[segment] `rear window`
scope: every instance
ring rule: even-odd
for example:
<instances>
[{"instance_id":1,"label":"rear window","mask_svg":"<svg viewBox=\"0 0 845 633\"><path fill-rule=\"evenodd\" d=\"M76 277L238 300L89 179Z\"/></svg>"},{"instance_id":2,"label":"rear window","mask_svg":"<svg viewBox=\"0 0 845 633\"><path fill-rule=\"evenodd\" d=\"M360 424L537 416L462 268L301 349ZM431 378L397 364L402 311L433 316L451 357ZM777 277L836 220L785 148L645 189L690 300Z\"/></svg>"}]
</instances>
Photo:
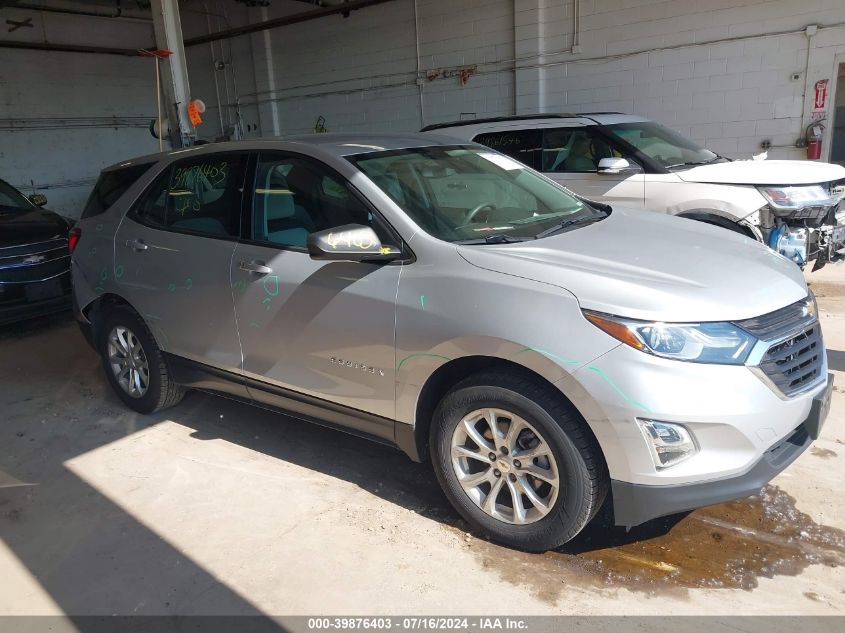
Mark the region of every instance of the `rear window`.
<instances>
[{"instance_id":1,"label":"rear window","mask_svg":"<svg viewBox=\"0 0 845 633\"><path fill-rule=\"evenodd\" d=\"M122 196L124 192L136 182L155 163L146 163L108 171L101 174L89 198L80 219L85 219L99 215L103 213Z\"/></svg>"}]
</instances>

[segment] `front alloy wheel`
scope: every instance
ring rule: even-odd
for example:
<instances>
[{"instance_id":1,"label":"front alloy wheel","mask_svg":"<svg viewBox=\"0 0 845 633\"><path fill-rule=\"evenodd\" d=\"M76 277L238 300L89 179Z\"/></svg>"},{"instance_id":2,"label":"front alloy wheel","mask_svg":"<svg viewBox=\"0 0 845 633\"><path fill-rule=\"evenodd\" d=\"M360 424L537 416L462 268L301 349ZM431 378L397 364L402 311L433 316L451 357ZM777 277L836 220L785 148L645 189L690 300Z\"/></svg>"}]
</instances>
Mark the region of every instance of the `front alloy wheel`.
<instances>
[{"instance_id":1,"label":"front alloy wheel","mask_svg":"<svg viewBox=\"0 0 845 633\"><path fill-rule=\"evenodd\" d=\"M461 381L446 394L435 409L430 430L431 457L437 478L447 498L464 519L482 534L500 543L530 551L543 551L557 547L573 538L592 518L601 506L608 490L609 478L601 451L591 431L579 413L551 386L520 369L479 372Z\"/></svg>"},{"instance_id":2,"label":"front alloy wheel","mask_svg":"<svg viewBox=\"0 0 845 633\"><path fill-rule=\"evenodd\" d=\"M518 525L533 523L547 515L557 499L560 481L554 455L542 435L519 415L502 409L489 408L472 411L462 419L453 432L451 447L451 463L458 481L469 498L483 511L492 518Z\"/></svg>"}]
</instances>

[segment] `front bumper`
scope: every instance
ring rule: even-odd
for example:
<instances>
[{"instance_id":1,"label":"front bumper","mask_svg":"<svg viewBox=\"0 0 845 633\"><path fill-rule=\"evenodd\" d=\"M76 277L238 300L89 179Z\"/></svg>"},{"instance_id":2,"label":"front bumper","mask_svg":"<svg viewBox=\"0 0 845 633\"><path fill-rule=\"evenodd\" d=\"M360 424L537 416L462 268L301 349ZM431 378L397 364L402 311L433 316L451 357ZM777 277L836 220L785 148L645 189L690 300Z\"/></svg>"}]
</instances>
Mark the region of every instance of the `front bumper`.
<instances>
[{"instance_id":1,"label":"front bumper","mask_svg":"<svg viewBox=\"0 0 845 633\"><path fill-rule=\"evenodd\" d=\"M824 359L821 369L822 381L794 398L778 393L747 366L710 365L666 360L621 345L573 373L585 397L576 403L593 431L603 451L611 479L615 518L618 525L632 526L657 517L751 495L798 457L818 434L818 422L827 413L820 405L828 401L833 384ZM695 438L697 454L669 468L655 469L651 447L638 428L637 417L683 425Z\"/></svg>"},{"instance_id":2,"label":"front bumper","mask_svg":"<svg viewBox=\"0 0 845 633\"><path fill-rule=\"evenodd\" d=\"M44 282L18 283L13 284L5 283L0 283L0 325L21 321L70 309L71 305L70 275L66 273L54 279L49 280L54 286L40 296L38 292L26 292L28 286L35 288Z\"/></svg>"},{"instance_id":3,"label":"front bumper","mask_svg":"<svg viewBox=\"0 0 845 633\"><path fill-rule=\"evenodd\" d=\"M809 447L813 440L806 424L802 424L790 436L767 451L749 471L739 476L687 485L657 486L640 485L616 480L610 481L615 525L632 527L653 519L757 494L767 483L788 466ZM828 380L832 387L832 377Z\"/></svg>"}]
</instances>

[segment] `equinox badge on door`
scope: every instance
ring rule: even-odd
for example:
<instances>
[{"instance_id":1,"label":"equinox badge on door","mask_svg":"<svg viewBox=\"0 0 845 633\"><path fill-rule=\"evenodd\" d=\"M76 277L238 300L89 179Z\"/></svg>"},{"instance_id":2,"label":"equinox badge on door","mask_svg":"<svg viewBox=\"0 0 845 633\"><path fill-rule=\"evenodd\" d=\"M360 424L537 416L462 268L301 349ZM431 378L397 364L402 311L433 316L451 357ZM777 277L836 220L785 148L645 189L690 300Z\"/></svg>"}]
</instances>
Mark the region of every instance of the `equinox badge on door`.
<instances>
[{"instance_id":1,"label":"equinox badge on door","mask_svg":"<svg viewBox=\"0 0 845 633\"><path fill-rule=\"evenodd\" d=\"M384 370L356 362L333 357L331 357L330 362L339 365L353 369L358 369L371 374L383 377L385 375Z\"/></svg>"}]
</instances>

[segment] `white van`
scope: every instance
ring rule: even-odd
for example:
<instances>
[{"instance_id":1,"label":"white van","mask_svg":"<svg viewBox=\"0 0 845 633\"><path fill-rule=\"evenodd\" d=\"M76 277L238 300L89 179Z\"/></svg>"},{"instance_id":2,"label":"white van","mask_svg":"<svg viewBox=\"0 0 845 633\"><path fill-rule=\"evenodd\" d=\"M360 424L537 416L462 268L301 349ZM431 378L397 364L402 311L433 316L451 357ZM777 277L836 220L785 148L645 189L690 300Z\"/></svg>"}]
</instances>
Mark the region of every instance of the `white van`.
<instances>
[{"instance_id":1,"label":"white van","mask_svg":"<svg viewBox=\"0 0 845 633\"><path fill-rule=\"evenodd\" d=\"M659 124L640 117L618 113L571 114L518 116L455 122L428 126L421 131L443 134L489 146L532 167L585 198L691 218L737 231L764 243L801 266L815 259L814 270L845 255L845 211L840 211L839 203L845 194L845 168L834 164L789 160L734 160L717 154Z\"/></svg>"}]
</instances>

